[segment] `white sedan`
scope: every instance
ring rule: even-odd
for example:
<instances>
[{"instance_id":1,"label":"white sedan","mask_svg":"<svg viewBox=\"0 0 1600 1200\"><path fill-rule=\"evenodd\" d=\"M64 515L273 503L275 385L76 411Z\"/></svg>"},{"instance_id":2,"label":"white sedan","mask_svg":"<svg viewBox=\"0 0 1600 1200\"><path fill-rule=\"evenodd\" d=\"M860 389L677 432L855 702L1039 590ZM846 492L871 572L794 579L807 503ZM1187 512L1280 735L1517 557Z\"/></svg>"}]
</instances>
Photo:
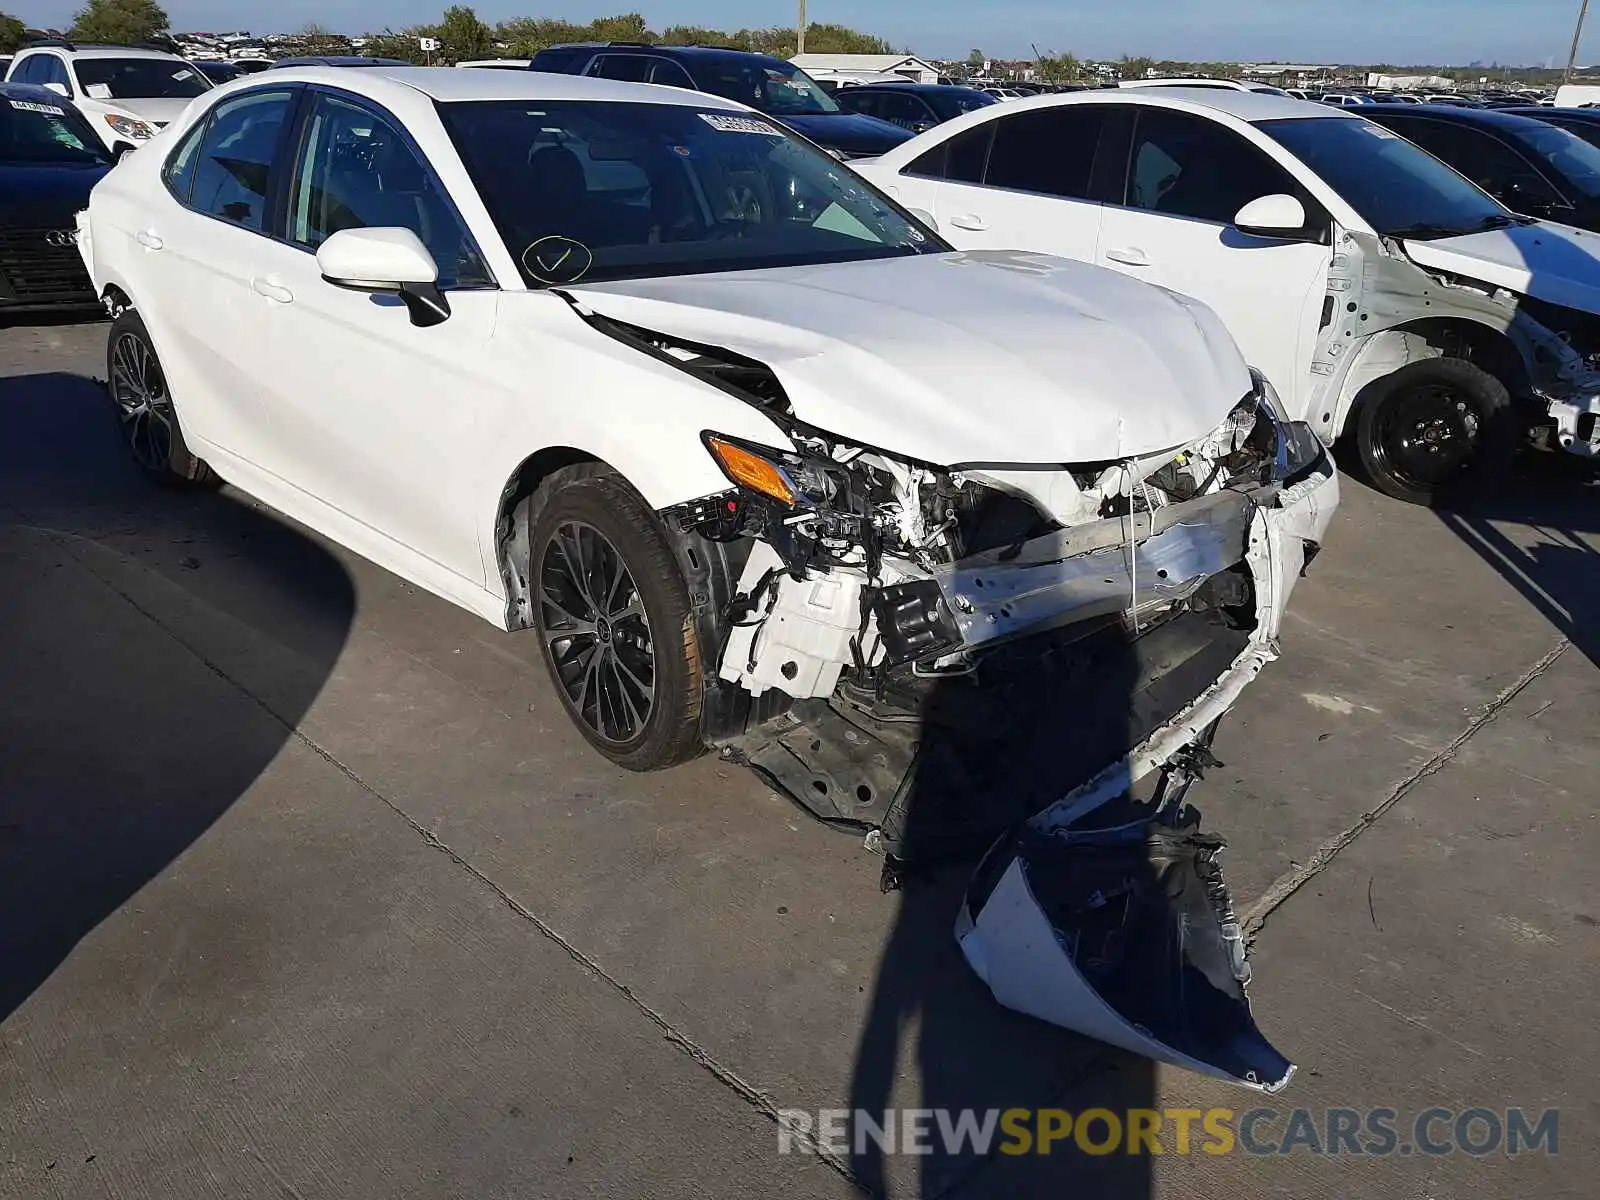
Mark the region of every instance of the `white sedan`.
<instances>
[{"instance_id":1,"label":"white sedan","mask_svg":"<svg viewBox=\"0 0 1600 1200\"><path fill-rule=\"evenodd\" d=\"M1264 653L1307 545L1322 535L1337 484L1306 427L1284 422L1214 316L1198 304L1096 268L1027 254L954 254L834 160L750 111L695 93L550 75L405 69L340 72L311 68L228 84L106 177L80 221L84 260L115 313L107 367L132 454L155 479L198 482L218 475L413 581L507 629L535 627L574 719L599 750L628 767L661 766L728 735L708 695L819 697L911 662L948 662L1111 603L1170 610L1244 558L1245 527L1258 518L1283 531L1260 582L1259 647ZM1093 585L1027 573L1032 542L1156 542L1189 543L1195 512L1230 532L1170 573L1130 556ZM886 590L927 603L902 612L879 603ZM992 570L977 564L1014 542L1024 550Z\"/></svg>"},{"instance_id":2,"label":"white sedan","mask_svg":"<svg viewBox=\"0 0 1600 1200\"><path fill-rule=\"evenodd\" d=\"M1309 421L1327 443L1350 432L1372 481L1395 497L1428 504L1491 481L1526 437L1592 459L1600 454L1600 237L1517 216L1438 160L1356 113L1257 92L1210 88L1150 87L1041 97L972 113L922 134L875 161L851 165L903 204L930 214L943 236L962 249L1018 248L1089 261L1194 296L1218 312L1251 362L1278 388L1291 414Z\"/></svg>"},{"instance_id":3,"label":"white sedan","mask_svg":"<svg viewBox=\"0 0 1600 1200\"><path fill-rule=\"evenodd\" d=\"M1092 266L1015 252L957 254L827 154L750 110L706 94L553 74L385 68L279 70L221 87L106 176L80 220L80 249L114 316L107 349L110 387L133 458L158 482L224 480L505 630L531 629L569 714L596 749L629 769L662 767L716 744L831 822L872 830L898 855L942 811L970 832L1033 817L1047 828L1161 771L1174 806L1212 727L1276 651L1285 603L1337 505L1338 475L1308 426L1291 421L1203 305ZM1071 988L1034 1012L1259 1087L1287 1078L1285 1060L1144 1019L1084 1026ZM1008 883L962 936L969 957L1009 1004L1007 950L982 944L1002 908L1024 902ZM1162 843L1212 881L1215 845L1182 828ZM1231 953L1222 903L1182 922ZM1246 1023L1241 974L1220 983ZM996 739L1013 733L1034 756L1005 756ZM1185 895L1221 896L1211 881Z\"/></svg>"}]
</instances>

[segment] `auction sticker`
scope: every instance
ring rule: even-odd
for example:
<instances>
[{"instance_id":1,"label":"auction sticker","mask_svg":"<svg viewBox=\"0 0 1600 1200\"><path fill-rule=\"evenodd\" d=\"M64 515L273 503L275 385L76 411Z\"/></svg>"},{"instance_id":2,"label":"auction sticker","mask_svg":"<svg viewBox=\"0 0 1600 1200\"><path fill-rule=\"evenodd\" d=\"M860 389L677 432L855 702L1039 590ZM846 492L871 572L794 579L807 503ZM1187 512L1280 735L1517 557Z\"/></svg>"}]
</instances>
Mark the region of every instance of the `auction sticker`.
<instances>
[{"instance_id":1,"label":"auction sticker","mask_svg":"<svg viewBox=\"0 0 1600 1200\"><path fill-rule=\"evenodd\" d=\"M35 102L15 100L8 100L9 106L15 110L33 112L56 116L65 116L64 110L57 106Z\"/></svg>"},{"instance_id":2,"label":"auction sticker","mask_svg":"<svg viewBox=\"0 0 1600 1200\"><path fill-rule=\"evenodd\" d=\"M782 137L782 133L771 125L757 118L733 115L700 113L700 118L714 129L723 132L742 133Z\"/></svg>"}]
</instances>

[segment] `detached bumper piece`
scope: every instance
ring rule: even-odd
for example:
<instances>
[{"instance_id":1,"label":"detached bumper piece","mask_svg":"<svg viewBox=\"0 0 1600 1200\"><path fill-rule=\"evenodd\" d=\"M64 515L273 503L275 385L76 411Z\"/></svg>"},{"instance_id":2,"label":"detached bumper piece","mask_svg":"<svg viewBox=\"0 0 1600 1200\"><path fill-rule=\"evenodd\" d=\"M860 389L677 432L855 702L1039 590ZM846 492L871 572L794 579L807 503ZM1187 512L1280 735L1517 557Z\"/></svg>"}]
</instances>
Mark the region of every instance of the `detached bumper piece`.
<instances>
[{"instance_id":1,"label":"detached bumper piece","mask_svg":"<svg viewBox=\"0 0 1600 1200\"><path fill-rule=\"evenodd\" d=\"M1199 832L1191 809L1183 827L1141 819L1111 828L1042 831L1031 823L994 846L972 882L955 932L965 957L1001 1005L1151 1058L1270 1094L1286 1086L1296 1069L1262 1035L1253 1020L1244 990L1250 974L1239 927L1216 860L1223 839Z\"/></svg>"}]
</instances>

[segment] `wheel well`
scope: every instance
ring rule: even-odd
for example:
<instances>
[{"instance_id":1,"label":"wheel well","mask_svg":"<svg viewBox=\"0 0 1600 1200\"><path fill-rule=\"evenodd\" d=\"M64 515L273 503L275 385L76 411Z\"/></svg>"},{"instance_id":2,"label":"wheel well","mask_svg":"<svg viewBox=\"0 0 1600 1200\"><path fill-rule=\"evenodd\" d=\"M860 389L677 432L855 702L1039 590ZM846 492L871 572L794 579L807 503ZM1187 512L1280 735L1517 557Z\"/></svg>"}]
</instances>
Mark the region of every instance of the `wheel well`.
<instances>
[{"instance_id":1,"label":"wheel well","mask_svg":"<svg viewBox=\"0 0 1600 1200\"><path fill-rule=\"evenodd\" d=\"M1449 357L1467 360L1502 381L1514 398L1528 395L1531 389L1527 367L1513 340L1504 332L1475 321L1447 317L1422 319L1374 333L1354 364L1343 385L1333 427L1336 435L1351 433L1373 385L1404 364L1430 357Z\"/></svg>"},{"instance_id":2,"label":"wheel well","mask_svg":"<svg viewBox=\"0 0 1600 1200\"><path fill-rule=\"evenodd\" d=\"M570 447L545 447L525 459L511 475L501 493L495 525L495 536L497 563L506 591L507 629L529 628L534 621L528 589L529 551L526 516L529 500L552 474L565 468L587 463L606 465L595 455Z\"/></svg>"},{"instance_id":3,"label":"wheel well","mask_svg":"<svg viewBox=\"0 0 1600 1200\"><path fill-rule=\"evenodd\" d=\"M101 299L111 316L115 317L123 311L134 307L132 300L123 290L114 284L109 284L102 290Z\"/></svg>"},{"instance_id":4,"label":"wheel well","mask_svg":"<svg viewBox=\"0 0 1600 1200\"><path fill-rule=\"evenodd\" d=\"M1465 359L1503 382L1513 396L1526 395L1530 386L1528 371L1522 355L1508 335L1492 327L1478 322L1449 318L1438 318L1418 321L1399 327L1397 331L1418 335L1443 356Z\"/></svg>"}]
</instances>

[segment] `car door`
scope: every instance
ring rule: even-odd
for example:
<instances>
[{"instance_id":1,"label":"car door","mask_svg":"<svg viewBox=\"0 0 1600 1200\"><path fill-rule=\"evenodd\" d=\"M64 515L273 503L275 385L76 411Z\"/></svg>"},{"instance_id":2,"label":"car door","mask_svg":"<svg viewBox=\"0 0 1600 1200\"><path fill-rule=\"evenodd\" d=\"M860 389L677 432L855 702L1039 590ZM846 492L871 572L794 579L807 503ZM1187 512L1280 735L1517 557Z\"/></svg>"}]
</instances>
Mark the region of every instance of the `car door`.
<instances>
[{"instance_id":1,"label":"car door","mask_svg":"<svg viewBox=\"0 0 1600 1200\"><path fill-rule=\"evenodd\" d=\"M1105 205L1096 260L1107 267L1200 299L1218 313L1251 364L1263 372L1296 414L1309 399L1309 375L1331 259L1331 220L1287 170L1233 129L1201 115L1153 105L1135 105L1126 173L1117 195ZM1310 221L1302 239L1248 236L1232 226L1233 218L1247 202L1273 194L1293 194L1305 207Z\"/></svg>"},{"instance_id":2,"label":"car door","mask_svg":"<svg viewBox=\"0 0 1600 1200\"><path fill-rule=\"evenodd\" d=\"M1090 197L1093 169L1107 110L1105 105L1060 105L1011 113L985 123L993 131L979 181L948 177L938 188L934 210L941 231L961 249L1023 249L1087 261L1094 260L1102 206Z\"/></svg>"},{"instance_id":3,"label":"car door","mask_svg":"<svg viewBox=\"0 0 1600 1200\"><path fill-rule=\"evenodd\" d=\"M134 242L134 301L150 331L187 431L198 440L247 459L266 432L266 413L261 403L261 381L269 360L258 331L264 302L250 288L261 252L270 245L270 208L300 87L289 85L239 92L220 103L180 141L162 166L164 189L154 192L128 228L117 231Z\"/></svg>"},{"instance_id":4,"label":"car door","mask_svg":"<svg viewBox=\"0 0 1600 1200\"><path fill-rule=\"evenodd\" d=\"M498 296L480 251L440 181L398 121L385 111L347 94L317 88L309 92L285 189L283 233L256 262L251 284L265 308L255 325L272 360L264 376L274 431L260 464L310 502L309 524L332 529L356 549L409 574L430 569L420 559L480 586L483 569L468 493L450 485L470 478L477 410L463 399L493 330ZM437 326L417 327L399 298L344 289L324 281L314 252L333 232L362 227L402 227L415 232L434 257L451 315Z\"/></svg>"}]
</instances>

